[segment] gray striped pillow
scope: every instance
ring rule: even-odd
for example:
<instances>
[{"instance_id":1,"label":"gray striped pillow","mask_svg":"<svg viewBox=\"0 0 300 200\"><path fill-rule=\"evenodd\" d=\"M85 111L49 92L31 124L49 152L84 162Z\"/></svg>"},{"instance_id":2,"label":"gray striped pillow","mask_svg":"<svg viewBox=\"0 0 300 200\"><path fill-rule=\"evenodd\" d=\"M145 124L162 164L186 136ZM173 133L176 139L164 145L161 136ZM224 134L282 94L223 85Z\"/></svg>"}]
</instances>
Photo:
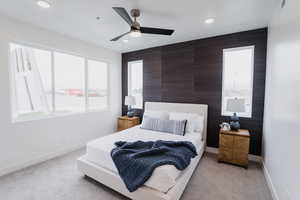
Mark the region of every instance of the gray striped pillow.
<instances>
[{"instance_id":1,"label":"gray striped pillow","mask_svg":"<svg viewBox=\"0 0 300 200\"><path fill-rule=\"evenodd\" d=\"M144 116L141 127L143 129L157 131L170 133L178 135L185 135L185 132L187 120L168 120L153 118L146 116Z\"/></svg>"}]
</instances>

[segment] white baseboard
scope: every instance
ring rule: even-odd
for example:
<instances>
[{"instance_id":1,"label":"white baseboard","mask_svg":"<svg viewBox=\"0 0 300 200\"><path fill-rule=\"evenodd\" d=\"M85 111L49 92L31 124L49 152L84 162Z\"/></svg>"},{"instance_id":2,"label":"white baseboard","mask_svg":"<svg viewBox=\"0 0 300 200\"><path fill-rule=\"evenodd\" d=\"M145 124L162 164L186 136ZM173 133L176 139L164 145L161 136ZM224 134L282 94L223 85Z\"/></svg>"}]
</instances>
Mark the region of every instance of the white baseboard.
<instances>
[{"instance_id":1,"label":"white baseboard","mask_svg":"<svg viewBox=\"0 0 300 200\"><path fill-rule=\"evenodd\" d=\"M279 200L279 198L276 190L273 183L269 172L263 160L262 161L263 170L266 181L271 193L272 197L273 200Z\"/></svg>"},{"instance_id":2,"label":"white baseboard","mask_svg":"<svg viewBox=\"0 0 300 200\"><path fill-rule=\"evenodd\" d=\"M262 162L262 157L260 156L258 156L250 154L249 155L248 157L250 161L252 161L260 163ZM210 147L206 147L206 152L212 153L214 154L218 154L218 148Z\"/></svg>"},{"instance_id":3,"label":"white baseboard","mask_svg":"<svg viewBox=\"0 0 300 200\"><path fill-rule=\"evenodd\" d=\"M249 154L248 157L250 161L261 163L262 161L262 157L260 156Z\"/></svg>"},{"instance_id":4,"label":"white baseboard","mask_svg":"<svg viewBox=\"0 0 300 200\"><path fill-rule=\"evenodd\" d=\"M207 146L205 151L210 153L217 154L218 154L218 148L210 147Z\"/></svg>"},{"instance_id":5,"label":"white baseboard","mask_svg":"<svg viewBox=\"0 0 300 200\"><path fill-rule=\"evenodd\" d=\"M76 150L80 149L84 147L86 143L81 143L83 144L78 144L71 147L70 147L53 152L46 155L40 156L36 158L29 160L25 162L14 165L0 169L0 177L11 173L25 168L45 161L62 155L69 153Z\"/></svg>"}]
</instances>

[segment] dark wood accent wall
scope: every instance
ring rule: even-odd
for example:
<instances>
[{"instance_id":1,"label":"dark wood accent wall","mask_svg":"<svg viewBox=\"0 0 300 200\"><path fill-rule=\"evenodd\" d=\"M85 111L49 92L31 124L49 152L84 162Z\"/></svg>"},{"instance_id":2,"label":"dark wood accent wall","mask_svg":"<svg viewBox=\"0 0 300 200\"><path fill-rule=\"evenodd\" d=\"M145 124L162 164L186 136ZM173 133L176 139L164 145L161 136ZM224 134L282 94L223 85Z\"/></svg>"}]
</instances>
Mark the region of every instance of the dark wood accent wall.
<instances>
[{"instance_id":1,"label":"dark wood accent wall","mask_svg":"<svg viewBox=\"0 0 300 200\"><path fill-rule=\"evenodd\" d=\"M219 124L224 121L229 121L229 118L221 116L222 78L222 65L223 49L246 46L255 45L254 74L252 118L241 118L240 122L242 128L250 129L251 137L250 153L257 155L261 155L261 150L263 119L265 87L266 58L267 46L267 28L255 30L202 39L153 48L126 53L122 54L122 82L123 114L127 113L127 108L124 104L124 98L127 94L127 62L137 60L143 60L144 97L144 101L165 102L190 103L208 104L209 108L208 117L208 130L207 145L211 147L218 147L218 138Z\"/></svg>"}]
</instances>

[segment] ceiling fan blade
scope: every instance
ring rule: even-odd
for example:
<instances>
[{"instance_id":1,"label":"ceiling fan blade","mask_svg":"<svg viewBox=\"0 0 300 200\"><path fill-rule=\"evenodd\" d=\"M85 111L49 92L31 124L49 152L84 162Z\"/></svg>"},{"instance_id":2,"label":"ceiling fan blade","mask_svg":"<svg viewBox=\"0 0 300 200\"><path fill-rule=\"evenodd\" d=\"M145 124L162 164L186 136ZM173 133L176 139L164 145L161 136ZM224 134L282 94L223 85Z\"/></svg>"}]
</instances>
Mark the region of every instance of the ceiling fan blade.
<instances>
[{"instance_id":1,"label":"ceiling fan blade","mask_svg":"<svg viewBox=\"0 0 300 200\"><path fill-rule=\"evenodd\" d=\"M150 34L154 34L167 35L171 35L173 34L174 30L166 29L155 28L145 27L140 27L140 31L143 33Z\"/></svg>"},{"instance_id":2,"label":"ceiling fan blade","mask_svg":"<svg viewBox=\"0 0 300 200\"><path fill-rule=\"evenodd\" d=\"M127 32L125 33L110 40L111 41L116 41L123 37L124 36L130 33L131 32Z\"/></svg>"},{"instance_id":3,"label":"ceiling fan blade","mask_svg":"<svg viewBox=\"0 0 300 200\"><path fill-rule=\"evenodd\" d=\"M113 8L126 22L131 26L133 22L131 18L125 8L119 7L113 7Z\"/></svg>"}]
</instances>

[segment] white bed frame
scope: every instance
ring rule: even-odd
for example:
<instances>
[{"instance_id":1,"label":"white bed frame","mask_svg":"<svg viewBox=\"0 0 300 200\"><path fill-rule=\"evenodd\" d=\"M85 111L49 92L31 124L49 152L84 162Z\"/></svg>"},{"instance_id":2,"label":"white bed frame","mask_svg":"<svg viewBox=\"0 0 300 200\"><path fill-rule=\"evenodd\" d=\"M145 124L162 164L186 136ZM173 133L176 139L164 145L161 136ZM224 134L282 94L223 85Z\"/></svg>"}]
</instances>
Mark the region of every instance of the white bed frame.
<instances>
[{"instance_id":1,"label":"white bed frame","mask_svg":"<svg viewBox=\"0 0 300 200\"><path fill-rule=\"evenodd\" d=\"M170 189L167 193L163 193L145 186L141 187L134 192L129 192L123 182L119 175L96 164L89 161L83 156L78 159L78 169L86 175L101 183L126 196L134 200L179 200L198 163L202 156L204 152L206 146L207 126L207 120L208 106L203 104L194 104L172 103L150 102L145 102L145 111L150 110L172 112L179 112L194 113L199 114L204 116L204 120L203 141L204 145L199 154L200 155L194 158L188 168L185 170L183 175L179 177L175 186Z\"/></svg>"}]
</instances>

